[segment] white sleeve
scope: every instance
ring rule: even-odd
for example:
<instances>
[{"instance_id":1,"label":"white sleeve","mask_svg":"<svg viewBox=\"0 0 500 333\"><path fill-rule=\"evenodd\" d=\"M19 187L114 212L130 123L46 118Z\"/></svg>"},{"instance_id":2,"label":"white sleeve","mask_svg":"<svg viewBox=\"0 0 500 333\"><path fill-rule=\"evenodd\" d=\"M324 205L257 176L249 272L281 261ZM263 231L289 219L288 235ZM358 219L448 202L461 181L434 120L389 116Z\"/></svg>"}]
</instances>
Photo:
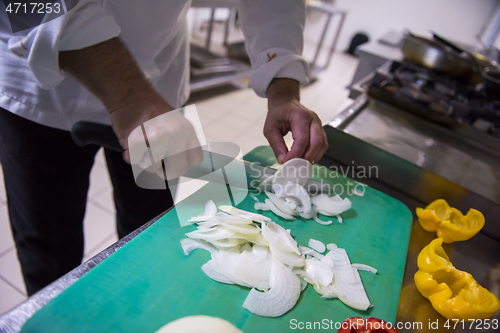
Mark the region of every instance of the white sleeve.
<instances>
[{"instance_id":1,"label":"white sleeve","mask_svg":"<svg viewBox=\"0 0 500 333\"><path fill-rule=\"evenodd\" d=\"M239 12L240 22L245 36L246 46L252 65L252 72L250 76L251 85L258 96L265 97L268 86L274 77L288 77L296 80L302 85L308 83L308 64L302 56L303 44L303 30L305 22L305 0L240 0Z\"/></svg>"},{"instance_id":2,"label":"white sleeve","mask_svg":"<svg viewBox=\"0 0 500 333\"><path fill-rule=\"evenodd\" d=\"M101 5L96 0L80 0L77 5L67 13L43 24L31 30L27 35L13 37L8 40L8 47L10 51L19 56L27 59L28 66L33 73L41 89L50 89L60 83L65 77L64 73L59 67L58 55L60 51L74 50L84 48L118 36L121 30L112 17L105 13ZM50 19L48 13L46 18Z\"/></svg>"}]
</instances>

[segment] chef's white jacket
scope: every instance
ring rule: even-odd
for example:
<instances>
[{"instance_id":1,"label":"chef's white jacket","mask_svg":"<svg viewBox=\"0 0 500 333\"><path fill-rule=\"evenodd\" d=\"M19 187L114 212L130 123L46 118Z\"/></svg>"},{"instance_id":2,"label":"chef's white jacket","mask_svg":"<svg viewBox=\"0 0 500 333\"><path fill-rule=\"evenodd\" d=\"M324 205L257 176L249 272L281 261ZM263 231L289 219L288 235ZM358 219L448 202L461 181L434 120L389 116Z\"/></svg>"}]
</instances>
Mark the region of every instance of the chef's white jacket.
<instances>
[{"instance_id":1,"label":"chef's white jacket","mask_svg":"<svg viewBox=\"0 0 500 333\"><path fill-rule=\"evenodd\" d=\"M58 65L58 52L79 49L119 36L128 47L146 77L169 104L177 109L187 101L189 94L189 40L186 15L192 0L79 0L78 4L68 12L31 30L12 33L3 3L0 1L0 107L37 123L68 131L74 122L85 120L110 124L108 112L97 98L61 70ZM274 77L291 77L303 84L307 82L307 64L301 56L303 47L303 28L305 20L305 6L303 0L241 0L237 2L240 23L246 39L246 46L252 65L251 84L257 95L264 97L269 84Z\"/></svg>"}]
</instances>

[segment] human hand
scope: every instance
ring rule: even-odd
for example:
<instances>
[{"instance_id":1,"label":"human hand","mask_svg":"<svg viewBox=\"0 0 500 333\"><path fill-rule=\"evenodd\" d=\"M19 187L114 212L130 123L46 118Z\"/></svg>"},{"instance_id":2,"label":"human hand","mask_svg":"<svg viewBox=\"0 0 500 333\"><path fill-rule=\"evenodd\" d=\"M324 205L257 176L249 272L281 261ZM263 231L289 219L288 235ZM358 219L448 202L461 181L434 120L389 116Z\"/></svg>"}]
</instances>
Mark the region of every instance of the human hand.
<instances>
[{"instance_id":1,"label":"human hand","mask_svg":"<svg viewBox=\"0 0 500 333\"><path fill-rule=\"evenodd\" d=\"M174 110L162 98L153 102L154 98L147 98L147 103L142 103L141 97L133 99L110 113L112 125L124 150L124 159L133 166L134 175L138 176L144 170L157 173L162 179L171 180L183 175L190 167L201 163L203 159L201 148L192 124L183 116L179 110ZM162 160L165 167L166 176L163 173Z\"/></svg>"},{"instance_id":2,"label":"human hand","mask_svg":"<svg viewBox=\"0 0 500 333\"><path fill-rule=\"evenodd\" d=\"M299 85L296 80L279 78L272 81L267 90L268 104L268 113L264 127L264 134L271 146L278 160L281 164L293 158L303 158L308 160L312 163L318 162L328 148L328 141L320 120L316 113L303 106L299 101ZM294 141L290 150L288 150L283 138L291 130Z\"/></svg>"}]
</instances>

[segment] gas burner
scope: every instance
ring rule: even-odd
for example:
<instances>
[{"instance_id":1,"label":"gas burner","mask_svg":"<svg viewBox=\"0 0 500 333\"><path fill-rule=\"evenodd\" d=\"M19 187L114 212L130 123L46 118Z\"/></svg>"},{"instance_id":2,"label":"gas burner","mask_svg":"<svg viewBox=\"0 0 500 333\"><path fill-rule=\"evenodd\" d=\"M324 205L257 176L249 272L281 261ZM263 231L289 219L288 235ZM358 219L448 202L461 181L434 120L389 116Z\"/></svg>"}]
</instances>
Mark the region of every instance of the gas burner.
<instances>
[{"instance_id":1,"label":"gas burner","mask_svg":"<svg viewBox=\"0 0 500 333\"><path fill-rule=\"evenodd\" d=\"M496 102L491 102L487 98L482 84L474 85L464 83L448 78L408 62L398 62L394 61L386 70L377 72L368 83L368 95L443 125L451 127L461 124L467 124L489 134L500 137L500 105Z\"/></svg>"}]
</instances>

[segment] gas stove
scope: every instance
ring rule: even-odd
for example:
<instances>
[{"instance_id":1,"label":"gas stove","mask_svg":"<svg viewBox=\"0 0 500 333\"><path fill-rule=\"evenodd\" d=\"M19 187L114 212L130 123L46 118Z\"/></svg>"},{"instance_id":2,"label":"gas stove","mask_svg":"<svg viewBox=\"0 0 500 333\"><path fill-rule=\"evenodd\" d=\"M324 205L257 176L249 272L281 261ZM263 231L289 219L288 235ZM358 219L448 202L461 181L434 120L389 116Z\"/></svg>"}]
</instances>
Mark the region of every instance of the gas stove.
<instances>
[{"instance_id":1,"label":"gas stove","mask_svg":"<svg viewBox=\"0 0 500 333\"><path fill-rule=\"evenodd\" d=\"M369 96L447 127L452 128L467 125L494 137L500 137L500 101L488 98L482 83L476 84L468 84L451 79L405 61L401 62L393 61L382 67L361 85Z\"/></svg>"}]
</instances>

